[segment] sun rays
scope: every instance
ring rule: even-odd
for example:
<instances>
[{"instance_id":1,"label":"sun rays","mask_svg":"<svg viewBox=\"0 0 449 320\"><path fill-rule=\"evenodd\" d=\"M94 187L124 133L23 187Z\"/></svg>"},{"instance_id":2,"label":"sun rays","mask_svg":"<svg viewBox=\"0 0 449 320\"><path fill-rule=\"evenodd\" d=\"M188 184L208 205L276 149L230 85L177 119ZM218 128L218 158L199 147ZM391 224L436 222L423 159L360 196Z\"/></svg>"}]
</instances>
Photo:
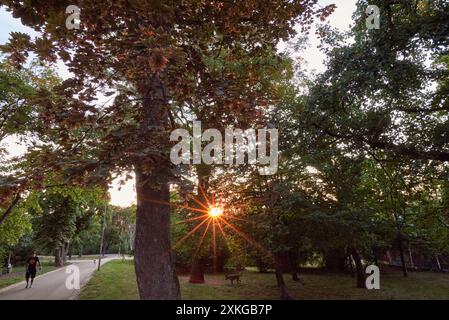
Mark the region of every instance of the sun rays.
<instances>
[{"instance_id":1,"label":"sun rays","mask_svg":"<svg viewBox=\"0 0 449 320\"><path fill-rule=\"evenodd\" d=\"M208 214L211 218L216 219L221 216L222 216L224 212L223 208L219 207L210 207L208 210Z\"/></svg>"},{"instance_id":2,"label":"sun rays","mask_svg":"<svg viewBox=\"0 0 449 320\"><path fill-rule=\"evenodd\" d=\"M235 234L257 249L265 252L266 251L262 246L249 236L232 224L229 220L236 220L250 223L253 222L235 215L235 208L227 208L221 203L217 203L214 196L208 197L201 186L199 190L203 200L202 201L193 195L190 195L191 200L199 207L194 207L189 205L172 203L148 199L144 200L158 204L187 210L191 214L198 213L198 215L177 222L177 224L196 223L193 227L172 246L172 250L176 250L180 245L197 232L202 235L198 237L198 241L193 258L197 256L207 236L210 234L212 242L212 250L214 271L216 271L217 263L217 239L220 237L228 248L229 246L229 231Z\"/></svg>"},{"instance_id":3,"label":"sun rays","mask_svg":"<svg viewBox=\"0 0 449 320\"><path fill-rule=\"evenodd\" d=\"M216 202L214 197L209 198L200 186L200 194L202 195L203 201L192 195L190 196L191 200L199 207L193 207L189 205L184 205L155 201L151 201L156 203L187 210L191 213L198 213L198 215L177 222L177 224L196 223L191 229L174 244L172 248L175 250L190 237L198 232L201 235L198 239L198 243L193 258L198 254L206 238L210 234L212 242L212 249L214 270L216 270L217 260L217 239L220 237L229 248L229 235L225 229L227 229L240 237L251 245L258 249L264 250L262 246L230 222L229 220L234 220L251 222L247 220L236 216L230 213L231 210L226 210L223 204Z\"/></svg>"}]
</instances>

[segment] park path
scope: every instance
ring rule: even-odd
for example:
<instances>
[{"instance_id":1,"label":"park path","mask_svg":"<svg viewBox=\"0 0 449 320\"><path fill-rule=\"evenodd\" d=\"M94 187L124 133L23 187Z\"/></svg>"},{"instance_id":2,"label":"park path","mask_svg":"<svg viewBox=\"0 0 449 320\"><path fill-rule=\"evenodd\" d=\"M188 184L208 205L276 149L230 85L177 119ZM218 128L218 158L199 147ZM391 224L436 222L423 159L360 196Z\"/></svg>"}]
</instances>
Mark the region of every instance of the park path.
<instances>
[{"instance_id":1,"label":"park path","mask_svg":"<svg viewBox=\"0 0 449 320\"><path fill-rule=\"evenodd\" d=\"M67 289L65 284L68 276L66 273L66 268L65 267L49 272L40 276L36 277L32 288L25 288L26 282L24 281L0 290L0 300L66 300L73 299L76 297L80 290L75 290ZM87 283L94 272L97 268L98 262L94 263L93 260L72 260L71 263L78 266L80 270L80 286L81 288ZM112 260L120 258L118 255L106 255L106 257L102 259L102 265Z\"/></svg>"}]
</instances>

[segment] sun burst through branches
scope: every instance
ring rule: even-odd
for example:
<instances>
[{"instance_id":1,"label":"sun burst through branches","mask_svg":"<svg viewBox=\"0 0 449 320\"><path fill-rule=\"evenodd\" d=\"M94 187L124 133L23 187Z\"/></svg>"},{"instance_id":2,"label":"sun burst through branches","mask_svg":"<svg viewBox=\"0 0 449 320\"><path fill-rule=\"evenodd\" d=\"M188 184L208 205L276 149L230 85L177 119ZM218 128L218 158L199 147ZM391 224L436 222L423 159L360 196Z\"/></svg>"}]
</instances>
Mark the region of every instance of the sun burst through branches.
<instances>
[{"instance_id":1,"label":"sun burst through branches","mask_svg":"<svg viewBox=\"0 0 449 320\"><path fill-rule=\"evenodd\" d=\"M248 220L233 215L226 211L226 215L224 206L216 203L213 196L210 200L209 198L201 187L200 188L201 194L205 202L204 203L194 196L192 194L191 199L200 207L194 207L187 205L180 205L157 201L151 201L160 204L172 206L190 211L192 213L200 213L199 215L179 221L178 224L197 222L188 233L182 237L173 245L173 249L175 249L187 239L198 231L202 232L195 254L197 255L208 233L211 233L213 255L214 271L216 271L217 236L219 233L227 246L228 244L228 237L227 232L230 231L237 235L256 248L268 254L268 251L250 237L233 225L229 220L237 220L249 222ZM226 232L224 228L228 228Z\"/></svg>"},{"instance_id":2,"label":"sun burst through branches","mask_svg":"<svg viewBox=\"0 0 449 320\"><path fill-rule=\"evenodd\" d=\"M213 207L209 207L208 212L209 216L215 219L223 215L224 211L223 208L216 206L211 206Z\"/></svg>"}]
</instances>

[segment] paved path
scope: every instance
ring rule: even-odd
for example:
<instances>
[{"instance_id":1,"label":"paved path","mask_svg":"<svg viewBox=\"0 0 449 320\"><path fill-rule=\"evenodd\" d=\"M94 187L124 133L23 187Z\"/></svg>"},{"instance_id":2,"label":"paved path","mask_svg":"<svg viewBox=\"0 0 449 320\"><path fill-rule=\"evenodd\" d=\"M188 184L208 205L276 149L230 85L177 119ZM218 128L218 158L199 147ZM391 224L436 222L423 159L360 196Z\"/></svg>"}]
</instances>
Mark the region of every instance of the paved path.
<instances>
[{"instance_id":1,"label":"paved path","mask_svg":"<svg viewBox=\"0 0 449 320\"><path fill-rule=\"evenodd\" d=\"M66 288L65 282L69 274L66 274L66 268L64 267L53 271L49 272L40 276L36 277L32 288L25 289L26 282L24 281L0 290L0 300L66 300L75 298L80 290L70 290ZM80 287L82 288L88 281L98 266L98 259L96 264L94 264L93 260L72 260L72 264L77 265L80 270ZM118 259L119 255L108 255L102 259L102 265L114 259Z\"/></svg>"}]
</instances>

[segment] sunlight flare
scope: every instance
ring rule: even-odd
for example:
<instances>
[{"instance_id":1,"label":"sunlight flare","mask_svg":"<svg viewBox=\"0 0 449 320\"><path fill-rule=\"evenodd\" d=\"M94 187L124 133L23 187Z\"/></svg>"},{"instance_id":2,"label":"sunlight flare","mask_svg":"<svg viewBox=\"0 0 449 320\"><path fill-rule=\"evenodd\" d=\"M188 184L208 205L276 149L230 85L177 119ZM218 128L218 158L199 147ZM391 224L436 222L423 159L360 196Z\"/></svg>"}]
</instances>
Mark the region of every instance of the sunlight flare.
<instances>
[{"instance_id":1,"label":"sunlight flare","mask_svg":"<svg viewBox=\"0 0 449 320\"><path fill-rule=\"evenodd\" d=\"M217 218L223 215L224 209L216 206L213 206L209 208L208 211L209 216L213 218Z\"/></svg>"}]
</instances>

